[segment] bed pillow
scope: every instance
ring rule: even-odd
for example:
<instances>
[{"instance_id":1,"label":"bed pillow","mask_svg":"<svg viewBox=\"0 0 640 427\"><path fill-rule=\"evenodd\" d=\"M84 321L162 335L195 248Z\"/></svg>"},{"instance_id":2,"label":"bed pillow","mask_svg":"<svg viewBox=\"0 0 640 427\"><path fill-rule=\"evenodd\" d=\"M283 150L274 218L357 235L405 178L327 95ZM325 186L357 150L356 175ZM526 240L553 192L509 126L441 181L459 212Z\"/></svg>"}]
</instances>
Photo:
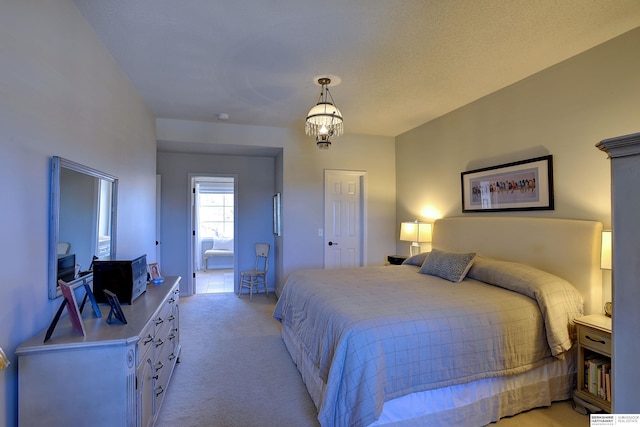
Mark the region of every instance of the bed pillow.
<instances>
[{"instance_id":1,"label":"bed pillow","mask_svg":"<svg viewBox=\"0 0 640 427\"><path fill-rule=\"evenodd\" d=\"M403 261L401 265L412 265L420 267L428 256L430 252L424 252L410 257Z\"/></svg>"},{"instance_id":2,"label":"bed pillow","mask_svg":"<svg viewBox=\"0 0 640 427\"><path fill-rule=\"evenodd\" d=\"M462 282L473 263L476 253L467 253L447 252L433 249L420 268L419 273L437 276L455 283Z\"/></svg>"}]
</instances>

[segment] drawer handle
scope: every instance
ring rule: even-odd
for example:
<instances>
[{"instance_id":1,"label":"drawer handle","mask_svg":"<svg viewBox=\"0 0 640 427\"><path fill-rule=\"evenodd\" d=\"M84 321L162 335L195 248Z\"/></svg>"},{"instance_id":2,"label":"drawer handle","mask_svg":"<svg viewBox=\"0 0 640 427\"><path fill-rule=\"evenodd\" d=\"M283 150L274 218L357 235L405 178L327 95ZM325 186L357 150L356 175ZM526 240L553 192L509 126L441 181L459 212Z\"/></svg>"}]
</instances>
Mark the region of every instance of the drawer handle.
<instances>
[{"instance_id":1,"label":"drawer handle","mask_svg":"<svg viewBox=\"0 0 640 427\"><path fill-rule=\"evenodd\" d=\"M156 348L162 345L163 344L164 344L163 340L162 339L158 339L156 342Z\"/></svg>"},{"instance_id":2,"label":"drawer handle","mask_svg":"<svg viewBox=\"0 0 640 427\"><path fill-rule=\"evenodd\" d=\"M156 326L161 324L165 321L163 320L165 319L159 318L156 320L155 321Z\"/></svg>"},{"instance_id":3,"label":"drawer handle","mask_svg":"<svg viewBox=\"0 0 640 427\"><path fill-rule=\"evenodd\" d=\"M156 397L160 396L164 391L165 390L161 387L163 386L159 386L156 390Z\"/></svg>"},{"instance_id":4,"label":"drawer handle","mask_svg":"<svg viewBox=\"0 0 640 427\"><path fill-rule=\"evenodd\" d=\"M145 345L151 342L152 340L153 342L153 338L150 333L144 341L143 340L144 345Z\"/></svg>"},{"instance_id":5,"label":"drawer handle","mask_svg":"<svg viewBox=\"0 0 640 427\"><path fill-rule=\"evenodd\" d=\"M170 298L168 301L169 304L173 304L175 301L175 299L174 298Z\"/></svg>"},{"instance_id":6,"label":"drawer handle","mask_svg":"<svg viewBox=\"0 0 640 427\"><path fill-rule=\"evenodd\" d=\"M596 342L604 345L607 343L603 340L600 340L591 338L590 336L586 335L585 337L589 340L593 342Z\"/></svg>"},{"instance_id":7,"label":"drawer handle","mask_svg":"<svg viewBox=\"0 0 640 427\"><path fill-rule=\"evenodd\" d=\"M158 362L154 367L155 371L157 372L163 368L165 366L161 363L163 362Z\"/></svg>"}]
</instances>

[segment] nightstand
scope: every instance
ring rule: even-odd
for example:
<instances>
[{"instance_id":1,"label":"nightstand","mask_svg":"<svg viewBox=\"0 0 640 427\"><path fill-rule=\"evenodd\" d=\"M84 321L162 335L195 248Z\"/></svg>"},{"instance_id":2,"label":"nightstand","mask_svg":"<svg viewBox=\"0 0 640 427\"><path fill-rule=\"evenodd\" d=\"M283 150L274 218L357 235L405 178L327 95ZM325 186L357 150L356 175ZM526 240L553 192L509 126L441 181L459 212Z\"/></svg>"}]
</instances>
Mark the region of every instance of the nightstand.
<instances>
[{"instance_id":1,"label":"nightstand","mask_svg":"<svg viewBox=\"0 0 640 427\"><path fill-rule=\"evenodd\" d=\"M389 264L396 265L401 265L403 261L407 259L408 258L407 256L397 255L388 255L387 258Z\"/></svg>"},{"instance_id":2,"label":"nightstand","mask_svg":"<svg viewBox=\"0 0 640 427\"><path fill-rule=\"evenodd\" d=\"M578 406L584 407L583 403L587 403L587 408L594 406L611 414L611 366L612 362L611 353L611 341L612 319L601 314L593 314L575 319L578 339L578 369L577 388L574 394L574 400Z\"/></svg>"}]
</instances>

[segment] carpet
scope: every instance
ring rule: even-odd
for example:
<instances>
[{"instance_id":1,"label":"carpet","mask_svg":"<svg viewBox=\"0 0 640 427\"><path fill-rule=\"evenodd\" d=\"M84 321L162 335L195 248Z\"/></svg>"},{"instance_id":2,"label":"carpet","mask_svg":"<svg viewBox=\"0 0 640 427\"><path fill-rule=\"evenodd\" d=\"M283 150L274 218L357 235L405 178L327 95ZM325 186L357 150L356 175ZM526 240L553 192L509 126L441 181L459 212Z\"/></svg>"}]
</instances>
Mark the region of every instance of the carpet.
<instances>
[{"instance_id":1,"label":"carpet","mask_svg":"<svg viewBox=\"0 0 640 427\"><path fill-rule=\"evenodd\" d=\"M252 303L246 295L239 298L233 293L198 294L180 299L180 338L182 345L180 360L175 369L156 424L157 427L237 427L241 426L314 427L319 426L316 409L280 336L280 324L271 317L277 298L272 294L267 298L262 294L254 295Z\"/></svg>"}]
</instances>

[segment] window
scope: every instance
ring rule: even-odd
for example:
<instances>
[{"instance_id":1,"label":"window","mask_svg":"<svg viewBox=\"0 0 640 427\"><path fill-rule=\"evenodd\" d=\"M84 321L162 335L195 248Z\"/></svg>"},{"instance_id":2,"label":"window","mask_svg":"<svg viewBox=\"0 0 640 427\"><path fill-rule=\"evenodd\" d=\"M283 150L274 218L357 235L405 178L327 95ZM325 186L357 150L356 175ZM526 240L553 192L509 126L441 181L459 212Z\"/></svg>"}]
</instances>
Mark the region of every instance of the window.
<instances>
[{"instance_id":1,"label":"window","mask_svg":"<svg viewBox=\"0 0 640 427\"><path fill-rule=\"evenodd\" d=\"M198 214L199 220L199 234L201 239L226 237L230 238L234 238L234 194L226 192L211 192L201 189L199 200L200 201Z\"/></svg>"}]
</instances>

